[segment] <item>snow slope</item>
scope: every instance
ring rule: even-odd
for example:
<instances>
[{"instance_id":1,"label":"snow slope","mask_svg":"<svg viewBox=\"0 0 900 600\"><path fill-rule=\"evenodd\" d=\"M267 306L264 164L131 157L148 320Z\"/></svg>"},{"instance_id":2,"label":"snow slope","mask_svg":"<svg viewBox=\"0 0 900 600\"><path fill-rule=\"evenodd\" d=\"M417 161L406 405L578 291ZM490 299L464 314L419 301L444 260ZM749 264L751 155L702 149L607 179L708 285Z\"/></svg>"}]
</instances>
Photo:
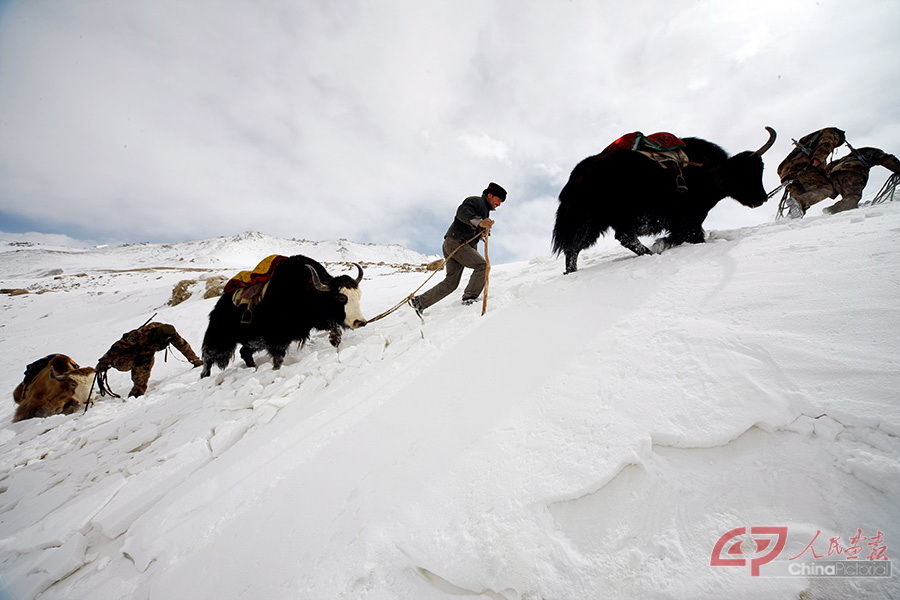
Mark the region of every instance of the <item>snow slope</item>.
<instances>
[{"instance_id":1,"label":"snow slope","mask_svg":"<svg viewBox=\"0 0 900 600\"><path fill-rule=\"evenodd\" d=\"M785 556L795 556L821 530L816 548L823 555L830 537L883 532L889 558L900 545L900 415L898 411L900 306L900 205L885 205L835 215L712 233L710 243L639 258L619 248L585 252L578 273L562 276L562 261L540 256L527 263L494 265L488 315L449 299L429 309L424 324L407 308L346 336L338 352L319 334L304 349L294 349L279 372L264 357L256 370L233 364L205 380L176 354L157 362L147 396L129 401L101 399L86 413L11 423L12 401L0 407L0 570L14 598L421 599L755 598L792 599L897 598L899 580L751 577L747 568L708 566L713 545L726 531L743 526L789 526ZM30 359L60 351L90 365L123 333L157 312L198 349L212 301L195 296L175 307L164 306L187 261L206 269L250 269L269 249L247 257L238 239L49 254L34 247L0 255L3 289L56 283L51 293L0 297L0 380L10 393ZM369 317L388 308L420 284L426 275L387 265L367 270L362 308ZM350 251L329 258L400 264L399 250L345 245ZM128 391L127 374L110 373L112 389Z\"/></svg>"}]
</instances>

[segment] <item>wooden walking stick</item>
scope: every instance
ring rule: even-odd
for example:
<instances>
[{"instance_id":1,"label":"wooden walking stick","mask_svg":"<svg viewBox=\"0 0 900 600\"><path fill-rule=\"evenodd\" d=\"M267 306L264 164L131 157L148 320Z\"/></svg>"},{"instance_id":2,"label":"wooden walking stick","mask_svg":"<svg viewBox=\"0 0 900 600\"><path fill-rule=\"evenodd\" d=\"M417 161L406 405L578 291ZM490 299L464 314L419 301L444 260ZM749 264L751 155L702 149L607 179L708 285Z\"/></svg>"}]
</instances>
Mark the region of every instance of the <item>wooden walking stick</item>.
<instances>
[{"instance_id":1,"label":"wooden walking stick","mask_svg":"<svg viewBox=\"0 0 900 600\"><path fill-rule=\"evenodd\" d=\"M489 281L490 269L490 263L488 251L488 243L490 231L489 227L484 233L484 246L486 264L485 277L485 281L482 312L482 316L486 313L488 300Z\"/></svg>"}]
</instances>

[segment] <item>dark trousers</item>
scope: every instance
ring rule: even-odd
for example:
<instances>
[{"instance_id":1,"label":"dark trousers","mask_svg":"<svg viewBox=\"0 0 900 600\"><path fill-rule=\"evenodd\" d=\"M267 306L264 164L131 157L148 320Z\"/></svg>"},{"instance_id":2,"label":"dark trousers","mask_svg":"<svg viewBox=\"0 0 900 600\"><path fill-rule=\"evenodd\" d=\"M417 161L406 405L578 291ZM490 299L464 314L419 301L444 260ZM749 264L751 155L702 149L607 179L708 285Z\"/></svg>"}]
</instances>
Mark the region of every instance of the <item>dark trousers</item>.
<instances>
[{"instance_id":1,"label":"dark trousers","mask_svg":"<svg viewBox=\"0 0 900 600\"><path fill-rule=\"evenodd\" d=\"M485 280L486 262L476 249L460 240L447 237L444 241L442 250L445 258L456 250L455 254L445 263L446 273L445 279L421 295L417 297L421 307L425 309L441 300L458 288L464 268L472 268L473 272L462 296L475 298L483 291Z\"/></svg>"}]
</instances>

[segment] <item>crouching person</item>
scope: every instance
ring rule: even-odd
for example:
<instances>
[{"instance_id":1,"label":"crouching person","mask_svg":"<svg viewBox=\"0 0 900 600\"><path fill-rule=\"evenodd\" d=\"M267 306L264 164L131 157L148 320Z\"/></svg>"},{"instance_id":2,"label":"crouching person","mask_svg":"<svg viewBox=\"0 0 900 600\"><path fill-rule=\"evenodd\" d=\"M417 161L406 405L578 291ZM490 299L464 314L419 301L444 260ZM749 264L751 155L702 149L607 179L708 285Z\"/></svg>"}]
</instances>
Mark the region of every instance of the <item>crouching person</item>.
<instances>
[{"instance_id":1,"label":"crouching person","mask_svg":"<svg viewBox=\"0 0 900 600\"><path fill-rule=\"evenodd\" d=\"M152 322L125 334L99 359L96 369L100 393L114 395L106 384L106 371L111 367L123 372L131 371L133 386L127 397L137 397L143 395L146 391L155 358L155 353L165 349L171 344L195 367L202 366L202 361L194 352L186 340L181 337L172 325L158 322Z\"/></svg>"}]
</instances>

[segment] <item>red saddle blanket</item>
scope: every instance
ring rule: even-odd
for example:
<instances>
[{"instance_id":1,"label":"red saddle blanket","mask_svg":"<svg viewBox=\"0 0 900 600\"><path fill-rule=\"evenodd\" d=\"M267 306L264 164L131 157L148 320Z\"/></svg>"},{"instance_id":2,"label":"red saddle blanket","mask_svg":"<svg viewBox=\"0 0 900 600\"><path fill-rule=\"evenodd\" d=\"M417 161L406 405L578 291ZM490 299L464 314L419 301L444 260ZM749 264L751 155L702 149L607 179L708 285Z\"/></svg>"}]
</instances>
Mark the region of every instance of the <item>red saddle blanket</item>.
<instances>
[{"instance_id":1,"label":"red saddle blanket","mask_svg":"<svg viewBox=\"0 0 900 600\"><path fill-rule=\"evenodd\" d=\"M647 136L642 133L637 131L622 136L605 148L604 151L615 150L626 150L652 152L664 152L677 150L685 146L685 142L669 132L658 132Z\"/></svg>"},{"instance_id":2,"label":"red saddle blanket","mask_svg":"<svg viewBox=\"0 0 900 600\"><path fill-rule=\"evenodd\" d=\"M241 271L227 283L224 289L224 293L229 293L239 289L248 288L267 283L271 278L278 263L287 257L280 255L272 255L262 260L252 271Z\"/></svg>"}]
</instances>

